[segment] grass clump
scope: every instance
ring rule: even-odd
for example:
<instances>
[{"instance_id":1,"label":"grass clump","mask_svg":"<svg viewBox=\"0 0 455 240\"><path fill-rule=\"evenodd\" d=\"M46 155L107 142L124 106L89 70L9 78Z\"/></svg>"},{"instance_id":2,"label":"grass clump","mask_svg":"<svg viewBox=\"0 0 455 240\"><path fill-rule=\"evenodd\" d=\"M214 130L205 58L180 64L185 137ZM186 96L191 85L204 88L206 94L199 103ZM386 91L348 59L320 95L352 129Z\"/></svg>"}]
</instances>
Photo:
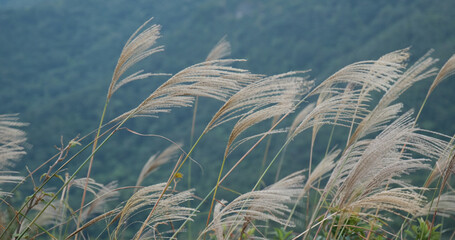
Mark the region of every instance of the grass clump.
<instances>
[{"instance_id":1,"label":"grass clump","mask_svg":"<svg viewBox=\"0 0 455 240\"><path fill-rule=\"evenodd\" d=\"M452 137L419 128L417 122L425 101L416 115L412 110L404 111L398 97L417 82L435 77L427 98L438 84L454 72L455 62L452 56L439 71L434 66L437 61L427 54L411 65L408 61L409 49L399 50L385 55L379 59L354 63L343 68L315 87L305 71L294 71L272 76L254 74L231 65L245 60L239 59L227 59L231 45L223 38L215 47L204 62L188 67L171 76L136 107L106 122L104 118L110 100L122 86L133 81L148 78L157 74L139 71L124 77L130 68L145 58L164 50L162 46L154 46L160 35L160 25L149 26L150 19L130 37L122 51L113 75L98 128L86 136L73 139L66 144L62 143L58 153L25 176L9 170L24 154L25 133L16 115L0 115L0 185L17 184L11 191L0 190L1 203L4 213L0 218L1 239L93 239L97 238L122 239L174 239L178 238L217 239L407 239L436 239L454 230L446 221L452 221L454 205L451 177L454 171L454 146ZM195 106L189 151L184 151L182 144L174 142L166 149L150 158L140 172L135 186L119 186L117 182L102 184L94 181L91 171L96 152L103 150L103 145L132 118L148 116L159 117L175 108ZM190 178L192 173L188 167L188 188L178 184L182 177L182 167L194 161L191 155L208 132L230 121L236 121L227 140L217 179L206 196L196 196ZM231 174L246 158L268 135L287 133L284 142L277 143L281 148L261 170L259 179L249 192L239 193L232 189L232 201L217 198L217 191ZM272 169L286 167L285 153L294 140L305 134L310 135L310 148L301 150L309 153L307 166L281 179L277 170L275 183L265 184L264 176L272 174ZM197 102L202 97L222 101L222 107L213 116L197 139L193 141ZM164 164L176 159L167 181L143 186L144 179ZM248 141L256 141L234 163L228 171L224 171L226 161L237 147ZM11 197L27 184L33 184L33 193L15 207ZM330 137L321 138L327 140L324 154L313 154L322 129L331 129ZM420 187L408 177L417 172L427 173L427 181ZM195 225L202 228L187 234L184 232L190 221L198 220L207 215L207 220ZM266 130L258 133L251 127L271 119L273 124ZM120 191L131 191L130 197L123 201L118 199ZM71 172L66 166L74 161L79 167ZM83 178L75 178L86 166L89 170ZM35 173L47 166L49 170L38 178ZM69 149L79 147L79 152L70 155ZM344 140L334 142L334 135ZM286 119L294 119L288 127ZM83 158L82 152L90 152Z\"/></svg>"}]
</instances>

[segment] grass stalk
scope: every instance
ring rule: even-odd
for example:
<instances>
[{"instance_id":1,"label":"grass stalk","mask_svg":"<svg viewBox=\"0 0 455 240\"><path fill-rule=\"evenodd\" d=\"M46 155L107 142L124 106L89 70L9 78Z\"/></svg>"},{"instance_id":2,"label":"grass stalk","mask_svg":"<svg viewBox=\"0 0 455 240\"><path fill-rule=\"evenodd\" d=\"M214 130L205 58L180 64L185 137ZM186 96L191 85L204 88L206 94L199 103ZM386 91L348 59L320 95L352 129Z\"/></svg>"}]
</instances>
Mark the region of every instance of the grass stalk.
<instances>
[{"instance_id":1,"label":"grass stalk","mask_svg":"<svg viewBox=\"0 0 455 240\"><path fill-rule=\"evenodd\" d=\"M82 219L82 209L84 205L85 201L86 194L88 186L89 179L94 158L94 152L91 157L90 160L87 173L85 185L83 191L81 202L81 209L80 213L76 222L76 229L79 228L79 225ZM92 153L96 150L97 144L102 126L103 126L104 119L107 108L110 98L106 98L106 100L101 117L98 128L93 145L92 149ZM78 234L75 235L75 240L79 239L78 238Z\"/></svg>"},{"instance_id":2,"label":"grass stalk","mask_svg":"<svg viewBox=\"0 0 455 240\"><path fill-rule=\"evenodd\" d=\"M194 145L193 144L195 128L196 119L198 106L198 102L199 97L197 95L194 103L192 120L190 138L190 146ZM192 165L192 161L189 161L188 163L187 176L188 174L187 179L188 180L187 187L189 189L191 189L191 183ZM192 233L191 223L190 225L189 223L188 230L188 239L191 239ZM192 202L188 201L188 207L191 208L191 203Z\"/></svg>"}]
</instances>

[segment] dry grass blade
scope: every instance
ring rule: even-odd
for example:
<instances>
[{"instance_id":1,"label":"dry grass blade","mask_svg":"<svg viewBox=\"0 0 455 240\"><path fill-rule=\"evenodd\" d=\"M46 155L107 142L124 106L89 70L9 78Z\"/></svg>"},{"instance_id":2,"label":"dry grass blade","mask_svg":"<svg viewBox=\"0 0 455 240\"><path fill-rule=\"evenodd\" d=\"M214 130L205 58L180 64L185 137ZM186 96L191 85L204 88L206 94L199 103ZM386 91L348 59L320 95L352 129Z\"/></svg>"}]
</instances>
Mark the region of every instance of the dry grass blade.
<instances>
[{"instance_id":1,"label":"dry grass blade","mask_svg":"<svg viewBox=\"0 0 455 240\"><path fill-rule=\"evenodd\" d=\"M176 193L165 193L156 207L153 216L145 223L152 231L156 231L156 227L161 224L165 224L169 222L184 220L191 218L194 209L181 206L186 202L192 200L192 190L187 190L187 191ZM142 188L135 193L134 193L126 203L120 213L119 222L114 235L118 237L123 226L133 214L146 207L153 206L156 204L166 184L167 183L162 183Z\"/></svg>"},{"instance_id":2,"label":"dry grass blade","mask_svg":"<svg viewBox=\"0 0 455 240\"><path fill-rule=\"evenodd\" d=\"M156 114L164 112L169 112L171 108L180 107L188 107L192 105L195 96L207 97L219 100L224 102L234 93L240 89L246 84L257 79L257 75L252 74L245 70L231 67L221 66L221 63L229 64L235 62L244 61L240 60L226 59L200 63L187 68L176 74L158 88L136 108L118 117L114 121L122 119L128 116L156 116Z\"/></svg>"},{"instance_id":3,"label":"dry grass blade","mask_svg":"<svg viewBox=\"0 0 455 240\"><path fill-rule=\"evenodd\" d=\"M262 190L249 192L238 197L228 204L223 207L217 205L213 221L204 229L199 238L210 231L215 231L219 239L231 239L231 233L238 235L242 233L253 221L272 221L281 224L285 224L290 210L286 205L293 202L293 198L297 196L302 190L304 178L303 171L299 171L290 175L276 183ZM222 230L223 229L227 230L227 232Z\"/></svg>"},{"instance_id":4,"label":"dry grass blade","mask_svg":"<svg viewBox=\"0 0 455 240\"><path fill-rule=\"evenodd\" d=\"M156 170L162 165L168 162L173 158L177 156L182 146L178 145L174 145L174 144L167 148L161 153L152 155L142 169L137 181L136 186L140 186L142 182L145 178L147 176L152 172Z\"/></svg>"},{"instance_id":5,"label":"dry grass blade","mask_svg":"<svg viewBox=\"0 0 455 240\"><path fill-rule=\"evenodd\" d=\"M151 76L168 76L171 74L157 73L143 73L143 70L141 70L134 73L123 79L115 85L112 91L113 94L117 90L124 85L133 81L144 79L145 79Z\"/></svg>"},{"instance_id":6,"label":"dry grass blade","mask_svg":"<svg viewBox=\"0 0 455 240\"><path fill-rule=\"evenodd\" d=\"M160 36L160 26L155 24L143 30L143 28L153 19L149 19L140 27L132 35L125 45L118 60L109 88L107 98L110 99L113 93L121 86L127 83L136 80L146 78L154 74L146 73L142 73L142 71L137 72L127 77L120 81L121 76L132 66L138 62L153 54L157 52L163 51L163 47L160 46L153 48L152 47Z\"/></svg>"},{"instance_id":7,"label":"dry grass blade","mask_svg":"<svg viewBox=\"0 0 455 240\"><path fill-rule=\"evenodd\" d=\"M274 117L283 115L293 110L294 105L291 101L287 104L279 104L267 107L267 108L256 111L253 110L249 112L236 123L229 137L228 142L226 148L225 157L230 152L231 146L236 142L234 142L241 133L252 126L258 123Z\"/></svg>"}]
</instances>

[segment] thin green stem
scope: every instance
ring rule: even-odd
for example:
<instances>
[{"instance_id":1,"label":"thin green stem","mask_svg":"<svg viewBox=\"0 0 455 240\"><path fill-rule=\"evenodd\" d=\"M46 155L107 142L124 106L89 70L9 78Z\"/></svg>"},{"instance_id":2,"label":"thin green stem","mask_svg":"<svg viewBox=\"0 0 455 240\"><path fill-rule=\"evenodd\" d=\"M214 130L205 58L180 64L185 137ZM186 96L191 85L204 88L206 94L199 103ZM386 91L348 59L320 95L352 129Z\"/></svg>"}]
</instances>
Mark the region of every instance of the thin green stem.
<instances>
[{"instance_id":1,"label":"thin green stem","mask_svg":"<svg viewBox=\"0 0 455 240\"><path fill-rule=\"evenodd\" d=\"M214 203L216 196L217 190L219 186L221 177L225 163L226 159L226 154L223 158L222 164L220 169L219 174L213 195L210 208L208 214L206 225L207 227L210 221L211 211L212 213ZM204 234L204 238L205 240L205 236Z\"/></svg>"},{"instance_id":2,"label":"thin green stem","mask_svg":"<svg viewBox=\"0 0 455 240\"><path fill-rule=\"evenodd\" d=\"M89 179L94 158L94 154L93 153L90 159L86 180L81 201L81 210L76 223L76 229L79 228L79 225L82 219L82 209L84 205L85 201L86 193L88 186ZM96 136L93 144L92 151L92 152L95 151L99 137L101 129L102 128L105 115L109 101L109 98L106 98L106 100L102 114L99 124ZM76 233L75 240L79 239L78 238L78 235Z\"/></svg>"},{"instance_id":3,"label":"thin green stem","mask_svg":"<svg viewBox=\"0 0 455 240\"><path fill-rule=\"evenodd\" d=\"M192 123L191 127L190 142L190 146L194 145L193 144L195 128L196 119L198 106L198 96L196 96L196 97L193 110ZM187 180L188 178L187 188L190 189L191 189L191 183L192 165L192 161L189 161L188 163L187 176L188 174ZM188 227L188 239L191 239L192 234L191 223ZM188 201L188 208L191 208L191 203L192 202Z\"/></svg>"}]
</instances>

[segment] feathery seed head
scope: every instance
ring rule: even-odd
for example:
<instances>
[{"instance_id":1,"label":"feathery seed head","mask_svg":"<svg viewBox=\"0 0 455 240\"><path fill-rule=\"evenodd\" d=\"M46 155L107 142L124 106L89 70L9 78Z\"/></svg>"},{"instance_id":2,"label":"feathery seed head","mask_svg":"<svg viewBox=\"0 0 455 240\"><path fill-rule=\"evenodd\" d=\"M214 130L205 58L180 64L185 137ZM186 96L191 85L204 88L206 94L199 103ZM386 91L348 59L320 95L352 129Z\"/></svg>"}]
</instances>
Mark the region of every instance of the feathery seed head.
<instances>
[{"instance_id":1,"label":"feathery seed head","mask_svg":"<svg viewBox=\"0 0 455 240\"><path fill-rule=\"evenodd\" d=\"M153 75L163 75L159 74L143 73L143 71L139 71L119 81L123 74L131 67L140 61L155 53L160 52L165 49L161 46L153 48L152 47L160 36L160 25L155 24L143 30L143 28L154 18L151 18L138 28L135 33L133 33L125 45L121 53L116 66L114 72L109 88L107 98L110 99L112 95L118 88L127 83L132 81L146 78Z\"/></svg>"}]
</instances>

